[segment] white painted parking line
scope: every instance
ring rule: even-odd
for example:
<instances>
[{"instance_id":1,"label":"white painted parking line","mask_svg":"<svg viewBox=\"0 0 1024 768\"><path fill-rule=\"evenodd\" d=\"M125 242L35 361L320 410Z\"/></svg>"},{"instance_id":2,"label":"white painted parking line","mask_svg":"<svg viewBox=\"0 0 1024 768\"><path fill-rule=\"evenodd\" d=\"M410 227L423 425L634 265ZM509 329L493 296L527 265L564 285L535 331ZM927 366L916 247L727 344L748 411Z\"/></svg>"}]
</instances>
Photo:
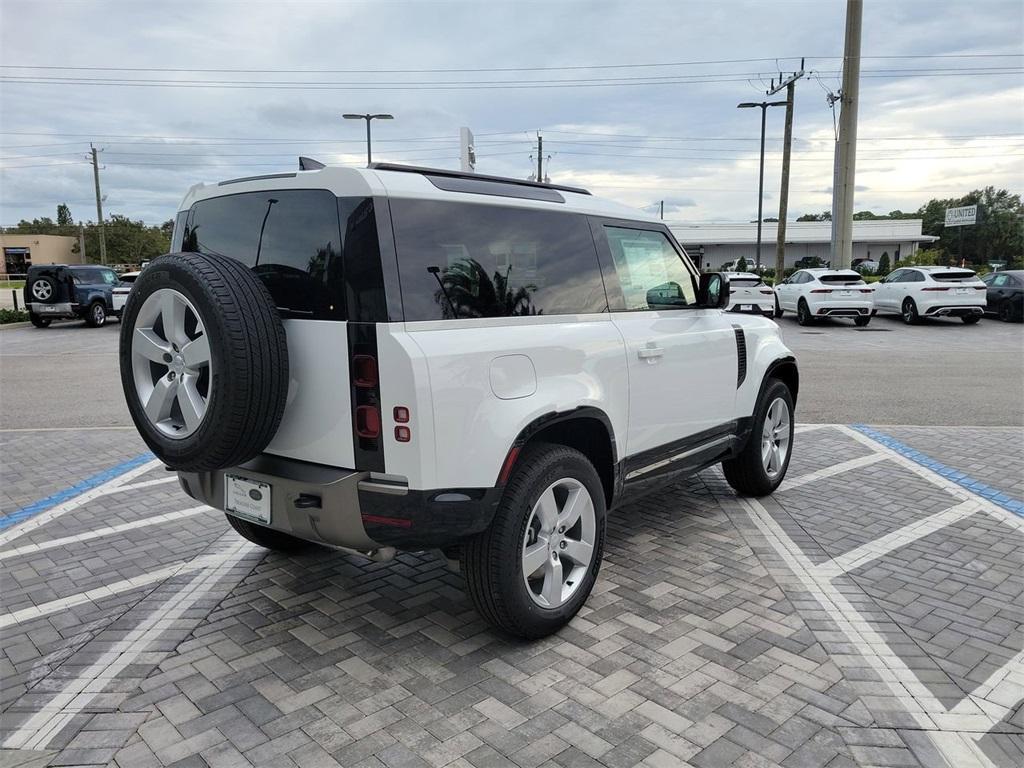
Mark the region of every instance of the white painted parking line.
<instances>
[{"instance_id":1,"label":"white painted parking line","mask_svg":"<svg viewBox=\"0 0 1024 768\"><path fill-rule=\"evenodd\" d=\"M814 471L791 479L787 479L778 487L777 492L783 492L794 489L814 481L871 465L885 459L884 454L874 453L848 460L820 470Z\"/></svg>"},{"instance_id":2,"label":"white painted parking line","mask_svg":"<svg viewBox=\"0 0 1024 768\"><path fill-rule=\"evenodd\" d=\"M176 473L169 476L141 482L112 488L106 491L104 495L108 495L118 493L146 488L153 486L175 482L179 481Z\"/></svg>"},{"instance_id":3,"label":"white painted parking line","mask_svg":"<svg viewBox=\"0 0 1024 768\"><path fill-rule=\"evenodd\" d=\"M118 487L151 470L163 464L158 460L152 460L132 469L108 481L32 517L26 519L20 523L0 532L0 547L41 526L77 509L92 500L105 494L111 489Z\"/></svg>"},{"instance_id":4,"label":"white painted parking line","mask_svg":"<svg viewBox=\"0 0 1024 768\"><path fill-rule=\"evenodd\" d=\"M857 441L884 455L896 463L913 472L953 497L962 501L972 500L978 502L980 510L990 513L1004 523L1020 531L1024 531L1024 519L978 495L971 492L966 488L951 481L941 475L887 447L858 431L840 424L837 429Z\"/></svg>"},{"instance_id":5,"label":"white painted parking line","mask_svg":"<svg viewBox=\"0 0 1024 768\"><path fill-rule=\"evenodd\" d=\"M799 424L794 426L794 434L800 434L817 430L837 426L832 424Z\"/></svg>"},{"instance_id":6,"label":"white painted parking line","mask_svg":"<svg viewBox=\"0 0 1024 768\"><path fill-rule=\"evenodd\" d=\"M996 670L979 686L972 691L971 696L975 699L981 699L985 704L994 705L1005 711L1009 711L1018 703L1024 700L1024 649ZM960 709L958 705L954 712Z\"/></svg>"},{"instance_id":7,"label":"white painted parking line","mask_svg":"<svg viewBox=\"0 0 1024 768\"><path fill-rule=\"evenodd\" d=\"M114 526L108 526L79 534L34 544L25 545L17 548L4 551L0 551L0 561L11 558L34 553L120 533L126 531L160 524L185 518L210 511L210 507L204 505L149 517Z\"/></svg>"},{"instance_id":8,"label":"white painted parking line","mask_svg":"<svg viewBox=\"0 0 1024 768\"><path fill-rule=\"evenodd\" d=\"M166 600L136 627L76 677L69 680L59 692L23 724L12 732L2 744L4 748L43 749L119 674L132 663L168 628L197 602L211 591L221 579L244 558L256 549L251 543L232 536L222 546L222 551L203 556L188 564L191 569L199 571L189 582Z\"/></svg>"},{"instance_id":9,"label":"white painted parking line","mask_svg":"<svg viewBox=\"0 0 1024 768\"><path fill-rule=\"evenodd\" d=\"M853 570L926 536L981 511L980 505L975 500L968 500L950 508L913 522L879 538L853 549L833 559L817 565L814 569L823 576L832 577Z\"/></svg>"},{"instance_id":10,"label":"white painted parking line","mask_svg":"<svg viewBox=\"0 0 1024 768\"><path fill-rule=\"evenodd\" d=\"M86 603L91 602L162 581L177 575L189 573L205 568L221 559L221 555L207 555L188 561L181 562L147 573L70 596L49 601L40 605L25 608L0 616L0 628L17 624Z\"/></svg>"}]
</instances>

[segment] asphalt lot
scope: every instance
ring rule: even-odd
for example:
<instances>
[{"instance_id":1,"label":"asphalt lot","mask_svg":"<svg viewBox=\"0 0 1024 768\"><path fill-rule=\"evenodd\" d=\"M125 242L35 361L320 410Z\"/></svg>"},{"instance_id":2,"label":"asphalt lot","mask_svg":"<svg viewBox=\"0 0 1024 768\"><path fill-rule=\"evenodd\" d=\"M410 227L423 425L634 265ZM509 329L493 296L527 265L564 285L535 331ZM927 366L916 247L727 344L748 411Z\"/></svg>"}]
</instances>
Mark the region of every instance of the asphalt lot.
<instances>
[{"instance_id":1,"label":"asphalt lot","mask_svg":"<svg viewBox=\"0 0 1024 768\"><path fill-rule=\"evenodd\" d=\"M908 327L897 316L877 316L868 327L860 330L847 321L825 321L817 326L802 329L788 313L779 322L785 341L798 357L801 371L801 391L797 412L798 421L810 423L855 423L954 426L1024 426L1024 324L1006 324L988 319L969 327L956 320L931 320L920 326ZM42 329L26 327L0 331L0 428L35 428L131 426L118 381L117 345L119 325L115 320L102 329L90 329L80 322L67 321Z\"/></svg>"},{"instance_id":2,"label":"asphalt lot","mask_svg":"<svg viewBox=\"0 0 1024 768\"><path fill-rule=\"evenodd\" d=\"M489 630L474 613L458 576L434 553L405 554L385 565L318 548L292 557L264 552L231 533L222 515L185 497L127 424L116 377L117 323L99 331L72 324L0 331L0 680L0 766L341 766L351 768L642 766L780 768L875 766L1018 768L1024 764L1024 446L1020 427L931 426L1021 411L1020 325L942 323L913 329L881 318L871 323L892 332L865 332L841 325L804 330L785 317L782 332L801 360L803 381L793 459L786 482L772 497L755 501L736 498L715 468L618 511L610 522L605 564L593 596L568 629L537 643L514 642ZM909 357L945 386L925 409L879 409L907 379L892 357ZM974 338L1003 344L986 388ZM960 408L964 381L986 396L982 410ZM41 370L75 375L43 388Z\"/></svg>"}]
</instances>

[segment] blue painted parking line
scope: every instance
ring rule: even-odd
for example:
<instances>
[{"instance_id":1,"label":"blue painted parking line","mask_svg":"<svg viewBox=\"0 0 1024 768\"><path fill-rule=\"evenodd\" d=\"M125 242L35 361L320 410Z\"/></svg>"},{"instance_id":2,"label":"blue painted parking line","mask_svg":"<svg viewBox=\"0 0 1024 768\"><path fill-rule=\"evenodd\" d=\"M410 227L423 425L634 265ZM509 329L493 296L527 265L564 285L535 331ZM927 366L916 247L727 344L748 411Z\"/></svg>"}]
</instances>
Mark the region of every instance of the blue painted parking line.
<instances>
[{"instance_id":1,"label":"blue painted parking line","mask_svg":"<svg viewBox=\"0 0 1024 768\"><path fill-rule=\"evenodd\" d=\"M78 495L101 485L154 459L153 453L146 453L114 466L88 478L72 486L5 515L0 515L0 531L45 511Z\"/></svg>"},{"instance_id":2,"label":"blue painted parking line","mask_svg":"<svg viewBox=\"0 0 1024 768\"><path fill-rule=\"evenodd\" d=\"M853 428L875 441L971 492L1019 516L1024 517L1024 502L1011 497L1004 492L994 488L974 479L962 472L946 465L882 432L867 426L854 424Z\"/></svg>"}]
</instances>

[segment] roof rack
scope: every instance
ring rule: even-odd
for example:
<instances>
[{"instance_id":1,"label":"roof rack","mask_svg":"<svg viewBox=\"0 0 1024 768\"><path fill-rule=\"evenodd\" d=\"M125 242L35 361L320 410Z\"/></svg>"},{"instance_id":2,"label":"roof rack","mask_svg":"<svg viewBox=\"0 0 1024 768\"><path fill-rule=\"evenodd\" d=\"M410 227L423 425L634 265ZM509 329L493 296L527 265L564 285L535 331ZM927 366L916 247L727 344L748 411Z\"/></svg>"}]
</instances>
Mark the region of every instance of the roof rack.
<instances>
[{"instance_id":1,"label":"roof rack","mask_svg":"<svg viewBox=\"0 0 1024 768\"><path fill-rule=\"evenodd\" d=\"M443 177L495 182L551 190L557 190L580 194L591 195L589 191L584 188L543 183L513 178L426 167L411 166L391 163L376 162L370 164L369 168L375 170L412 173Z\"/></svg>"}]
</instances>

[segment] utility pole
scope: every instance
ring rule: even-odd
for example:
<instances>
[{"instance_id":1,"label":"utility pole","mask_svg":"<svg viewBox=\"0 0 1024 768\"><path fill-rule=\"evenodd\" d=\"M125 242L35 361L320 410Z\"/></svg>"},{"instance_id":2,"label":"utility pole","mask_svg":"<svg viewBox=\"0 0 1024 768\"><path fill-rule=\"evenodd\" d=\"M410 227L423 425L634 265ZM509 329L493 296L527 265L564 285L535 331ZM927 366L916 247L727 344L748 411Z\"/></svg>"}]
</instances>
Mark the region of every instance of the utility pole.
<instances>
[{"instance_id":1,"label":"utility pole","mask_svg":"<svg viewBox=\"0 0 1024 768\"><path fill-rule=\"evenodd\" d=\"M777 232L775 270L775 279L776 285L782 279L785 267L785 252L786 220L788 213L788 201L791 155L793 117L794 110L795 88L796 81L804 76L804 62L802 58L800 71L792 73L789 78L783 80L780 72L780 81L778 85L774 85L767 91L767 95L773 95L785 86L787 92L780 196Z\"/></svg>"},{"instance_id":2,"label":"utility pole","mask_svg":"<svg viewBox=\"0 0 1024 768\"><path fill-rule=\"evenodd\" d=\"M760 273L761 265L762 228L763 214L763 190L765 143L766 113L768 108L774 106L784 106L787 102L745 102L737 105L737 108L753 108L758 107L762 109L761 125L758 204L756 255L756 271Z\"/></svg>"},{"instance_id":3,"label":"utility pole","mask_svg":"<svg viewBox=\"0 0 1024 768\"><path fill-rule=\"evenodd\" d=\"M98 161L96 148L90 142L91 159L94 175L94 180L97 214L97 219L99 228L100 242L100 264L106 264L106 255L105 228L102 209L102 200L100 187Z\"/></svg>"},{"instance_id":4,"label":"utility pole","mask_svg":"<svg viewBox=\"0 0 1024 768\"><path fill-rule=\"evenodd\" d=\"M660 219L664 221L664 200L660 200Z\"/></svg>"},{"instance_id":5,"label":"utility pole","mask_svg":"<svg viewBox=\"0 0 1024 768\"><path fill-rule=\"evenodd\" d=\"M852 239L857 130L857 117L859 96L860 53L863 0L847 0L847 14L846 18L839 135L836 163L836 179L833 190L832 257L831 268L849 269L852 261Z\"/></svg>"},{"instance_id":6,"label":"utility pole","mask_svg":"<svg viewBox=\"0 0 1024 768\"><path fill-rule=\"evenodd\" d=\"M538 147L537 154L537 174L536 178L538 182L543 182L544 178L543 171L543 140L542 136L538 131L537 138Z\"/></svg>"},{"instance_id":7,"label":"utility pole","mask_svg":"<svg viewBox=\"0 0 1024 768\"><path fill-rule=\"evenodd\" d=\"M79 241L80 256L82 263L86 263L85 232L82 222L80 220L79 225L79 233L78 237Z\"/></svg>"},{"instance_id":8,"label":"utility pole","mask_svg":"<svg viewBox=\"0 0 1024 768\"><path fill-rule=\"evenodd\" d=\"M460 167L463 172L475 172L475 165L476 161L474 139L472 132L467 126L460 129Z\"/></svg>"}]
</instances>

